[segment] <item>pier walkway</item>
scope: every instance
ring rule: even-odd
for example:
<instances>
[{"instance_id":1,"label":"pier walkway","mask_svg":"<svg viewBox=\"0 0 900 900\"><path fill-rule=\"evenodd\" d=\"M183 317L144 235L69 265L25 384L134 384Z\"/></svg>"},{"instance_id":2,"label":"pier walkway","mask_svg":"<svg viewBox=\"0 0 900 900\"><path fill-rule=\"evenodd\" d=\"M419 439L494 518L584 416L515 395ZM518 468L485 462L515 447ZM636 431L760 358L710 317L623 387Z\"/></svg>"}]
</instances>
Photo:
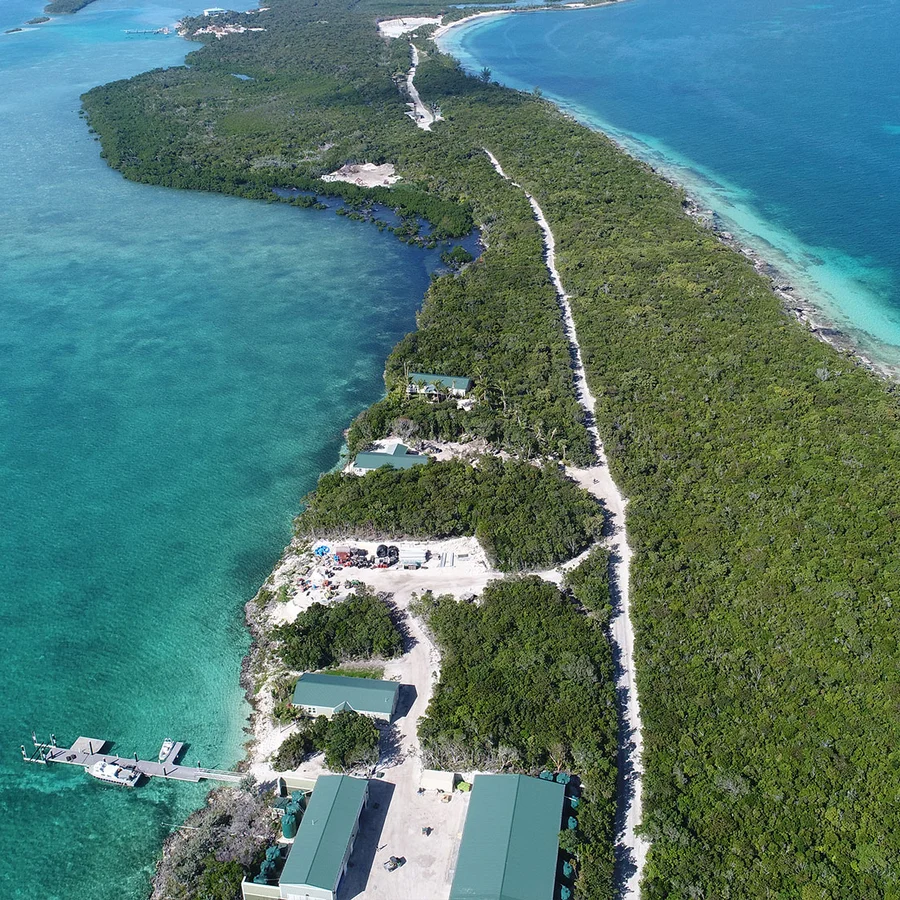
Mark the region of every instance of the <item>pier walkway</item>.
<instances>
[{"instance_id":1,"label":"pier walkway","mask_svg":"<svg viewBox=\"0 0 900 900\"><path fill-rule=\"evenodd\" d=\"M36 750L29 757L22 746L23 760L47 765L59 763L87 768L101 761L131 769L147 777L160 777L180 781L196 783L204 779L236 784L245 776L237 772L180 765L177 761L185 746L183 742L176 743L166 762L151 761L105 753L112 742L81 736L69 748L61 747L52 742L48 744L32 739Z\"/></svg>"}]
</instances>

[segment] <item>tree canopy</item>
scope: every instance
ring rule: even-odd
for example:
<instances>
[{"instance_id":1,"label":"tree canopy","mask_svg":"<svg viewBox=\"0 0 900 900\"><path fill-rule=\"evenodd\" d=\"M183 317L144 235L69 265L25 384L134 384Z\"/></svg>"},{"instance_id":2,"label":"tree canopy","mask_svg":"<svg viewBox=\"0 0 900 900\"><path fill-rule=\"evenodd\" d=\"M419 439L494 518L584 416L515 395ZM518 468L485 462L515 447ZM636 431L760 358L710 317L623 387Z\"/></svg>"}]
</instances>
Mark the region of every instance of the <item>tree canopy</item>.
<instances>
[{"instance_id":1,"label":"tree canopy","mask_svg":"<svg viewBox=\"0 0 900 900\"><path fill-rule=\"evenodd\" d=\"M388 363L389 397L357 422L350 442L384 436L402 417L428 436L482 435L515 455L587 458L589 445L571 382L568 351L542 255L541 236L522 191L499 178L482 150L487 145L515 180L538 199L556 236L558 263L572 306L610 468L629 499L628 532L635 551L631 585L645 749L644 829L652 842L645 878L645 897L794 897L841 900L895 896L900 892L900 810L894 798L896 747L900 741L900 571L896 559L900 480L900 412L896 391L799 327L751 264L686 215L684 194L543 99L470 77L423 38L416 80L421 96L440 105L444 119L427 135L410 122L395 78L409 68L408 43L378 37L374 14L435 7L389 0L343 5L333 0L277 0L257 19L268 30L215 42L190 57L191 67L155 72L89 92L84 102L109 162L134 180L262 198L352 161L394 162L410 188L469 211L488 245L477 262L434 280L423 306L417 333L400 344ZM327 475L305 521L417 534L424 523L392 502L391 493L422 503L421 487L434 482L439 499L429 507L443 529L471 527L472 512L463 507L454 526L442 467L412 477L377 474L345 484ZM405 365L472 376L480 386L475 410L405 402L394 391ZM558 554L537 548L539 527L511 506L487 517L498 558L510 569ZM580 513L567 520L555 506L546 533L560 547L557 522L583 547L590 531ZM387 512L353 494L363 485L387 505ZM512 556L516 529L526 536L526 558ZM540 473L531 490L550 488Z\"/></svg>"},{"instance_id":2,"label":"tree canopy","mask_svg":"<svg viewBox=\"0 0 900 900\"><path fill-rule=\"evenodd\" d=\"M474 466L461 460L420 465L408 470L381 468L361 477L330 473L321 478L315 491L306 498L307 508L294 524L296 534L305 537L328 535L395 538L410 537L441 538L463 535L475 535L493 562L503 571L545 568L578 555L600 533L603 523L602 510L595 500L551 464L540 468L527 463L484 457Z\"/></svg>"},{"instance_id":3,"label":"tree canopy","mask_svg":"<svg viewBox=\"0 0 900 900\"><path fill-rule=\"evenodd\" d=\"M584 802L579 808L579 830L570 848L580 857L581 871L578 883L581 896L599 900L612 897L612 832L616 779L616 702L610 646L601 624L551 584L533 576L490 583L478 603L460 603L450 596L421 598L415 608L424 617L442 652L440 679L419 730L426 765L457 771L482 770L517 771L535 775L542 769L575 771L584 781ZM584 573L583 584L592 578L606 580L604 572Z\"/></svg>"},{"instance_id":4,"label":"tree canopy","mask_svg":"<svg viewBox=\"0 0 900 900\"><path fill-rule=\"evenodd\" d=\"M296 671L317 670L343 661L376 657L390 658L398 656L402 651L402 637L387 606L378 597L364 589L358 589L343 602L330 605L314 602L292 622L274 627L272 634L284 663Z\"/></svg>"}]
</instances>

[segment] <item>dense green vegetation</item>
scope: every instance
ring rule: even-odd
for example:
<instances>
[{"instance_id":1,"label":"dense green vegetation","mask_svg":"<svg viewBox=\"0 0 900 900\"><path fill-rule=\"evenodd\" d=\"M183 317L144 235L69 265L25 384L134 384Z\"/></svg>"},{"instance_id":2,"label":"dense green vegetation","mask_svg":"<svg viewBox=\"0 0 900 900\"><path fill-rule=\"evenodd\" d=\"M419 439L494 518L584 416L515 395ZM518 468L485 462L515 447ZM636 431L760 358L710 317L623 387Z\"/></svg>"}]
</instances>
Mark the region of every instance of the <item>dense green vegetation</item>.
<instances>
[{"instance_id":1,"label":"dense green vegetation","mask_svg":"<svg viewBox=\"0 0 900 900\"><path fill-rule=\"evenodd\" d=\"M645 745L645 829L653 844L646 873L646 897L674 896L843 898L888 896L900 890L900 814L893 799L894 747L900 738L897 600L900 580L896 557L900 480L897 394L843 356L816 341L786 317L769 288L747 263L681 214L681 196L601 140L560 117L547 140L523 142L517 133L536 127L523 108L493 143L508 171L535 193L555 228L562 272L574 309L592 388L599 399L597 417L614 473L630 500L628 526L635 553L632 586Z\"/></svg>"},{"instance_id":2,"label":"dense green vegetation","mask_svg":"<svg viewBox=\"0 0 900 900\"><path fill-rule=\"evenodd\" d=\"M277 825L267 801L262 798L254 785L248 785L248 790L221 788L210 792L205 805L190 816L185 827L175 832L170 838L154 880L151 900L239 900L241 893L240 885L242 878L256 872L267 848L274 841Z\"/></svg>"},{"instance_id":3,"label":"dense green vegetation","mask_svg":"<svg viewBox=\"0 0 900 900\"><path fill-rule=\"evenodd\" d=\"M460 460L422 465L406 471L383 468L360 477L332 473L321 477L317 489L306 498L307 508L294 525L298 536L319 536L442 537L474 534L497 567L506 572L549 567L578 554L602 531L603 512L594 499L549 464L540 469L527 463L484 457L474 467Z\"/></svg>"},{"instance_id":4,"label":"dense green vegetation","mask_svg":"<svg viewBox=\"0 0 900 900\"><path fill-rule=\"evenodd\" d=\"M605 546L597 545L578 567L566 573L565 585L575 596L580 604L592 613L595 618L605 626L609 623L612 611L609 579L610 553Z\"/></svg>"},{"instance_id":5,"label":"dense green vegetation","mask_svg":"<svg viewBox=\"0 0 900 900\"><path fill-rule=\"evenodd\" d=\"M330 720L324 716L303 718L298 730L283 742L273 759L275 770L284 772L295 769L307 758L317 752L324 752L326 766L333 771L346 772L372 766L377 762L380 732L371 719L352 710L345 710L338 713Z\"/></svg>"},{"instance_id":6,"label":"dense green vegetation","mask_svg":"<svg viewBox=\"0 0 900 900\"><path fill-rule=\"evenodd\" d=\"M94 0L51 0L53 1L44 7L44 12L53 15L58 15L73 14L90 4Z\"/></svg>"},{"instance_id":7,"label":"dense green vegetation","mask_svg":"<svg viewBox=\"0 0 900 900\"><path fill-rule=\"evenodd\" d=\"M402 651L402 637L393 620L389 609L378 597L364 589L359 589L343 602L328 606L315 602L291 623L278 626L271 631L284 663L293 670L317 670L345 661L375 657L390 658L398 656Z\"/></svg>"},{"instance_id":8,"label":"dense green vegetation","mask_svg":"<svg viewBox=\"0 0 900 900\"><path fill-rule=\"evenodd\" d=\"M169 70L91 92L85 101L110 162L135 179L263 196L265 184L312 176L348 161L394 161L409 184L470 207L490 246L479 261L434 283L424 304L419 334L402 343L388 364L391 386L406 365L472 375L485 385L483 402L472 414L389 399L355 425L361 441L410 421L423 436L484 433L513 450L579 457L587 446L571 390L564 385L568 361L531 214L520 192L498 178L479 149L486 143L512 177L538 198L556 234L558 260L574 312L612 470L630 499L628 527L635 554L631 588L645 739L645 829L652 843L644 894L651 898L867 898L897 896L900 891L900 807L895 803L896 747L900 742L900 569L895 558L900 496L900 433L896 393L798 327L749 264L685 216L680 192L544 101L465 76L451 61L431 51L418 67L417 88L447 119L427 135L408 122L392 76L406 66L406 43L376 37L372 12L428 8L367 0L350 10L329 0L276 2L263 33L222 41L193 56L191 70ZM237 82L228 72L253 74L255 82ZM328 481L324 495L344 491Z\"/></svg>"},{"instance_id":9,"label":"dense green vegetation","mask_svg":"<svg viewBox=\"0 0 900 900\"><path fill-rule=\"evenodd\" d=\"M476 219L490 247L476 263L434 281L419 317L419 330L396 349L387 365L392 388L406 369L468 375L476 379L479 404L469 413L447 403L437 412L421 401L401 403L396 396L369 412L351 433L351 448L388 432L398 416L418 424L422 437L481 436L524 455L549 454L583 462L589 458L589 443L572 385L569 356L553 291L542 258L541 236L522 193L496 177L482 153L474 153L471 142L436 142L411 125L397 84L409 64L408 44L378 38L371 17L330 3L276 2L270 11L251 17L268 31L212 43L188 58L192 68L169 68L93 89L83 98L91 126L99 133L107 162L133 180L175 187L220 191L251 198L275 200L273 187L292 187L341 195L349 206L378 201L430 219L434 235L457 235ZM318 176L349 162L396 162L405 180L389 190L318 181ZM254 81L239 81L234 71L251 76Z\"/></svg>"},{"instance_id":10,"label":"dense green vegetation","mask_svg":"<svg viewBox=\"0 0 900 900\"><path fill-rule=\"evenodd\" d=\"M520 771L536 775L544 767L578 772L584 783L584 801L579 808L579 828L568 848L580 858L579 895L592 898L611 898L612 852L612 822L615 799L616 710L610 645L600 624L590 619L553 585L532 576L489 584L478 604L457 602L451 597L423 596L414 608L423 615L442 651L441 677L419 730L426 765L453 771L483 770ZM585 572L582 582L605 580L605 572Z\"/></svg>"},{"instance_id":11,"label":"dense green vegetation","mask_svg":"<svg viewBox=\"0 0 900 900\"><path fill-rule=\"evenodd\" d=\"M220 861L211 855L205 862L205 868L200 878L197 893L198 900L235 900L241 896L241 884L246 873L240 864L234 860Z\"/></svg>"}]
</instances>

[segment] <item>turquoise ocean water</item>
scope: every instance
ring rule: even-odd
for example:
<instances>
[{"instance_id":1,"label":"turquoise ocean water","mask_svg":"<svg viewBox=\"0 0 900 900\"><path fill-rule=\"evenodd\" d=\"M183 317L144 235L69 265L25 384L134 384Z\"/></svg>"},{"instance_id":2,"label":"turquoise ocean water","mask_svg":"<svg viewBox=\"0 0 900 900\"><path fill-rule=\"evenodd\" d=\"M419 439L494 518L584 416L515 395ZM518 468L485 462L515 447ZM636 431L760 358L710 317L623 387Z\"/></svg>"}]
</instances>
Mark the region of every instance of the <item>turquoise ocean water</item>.
<instances>
[{"instance_id":1,"label":"turquoise ocean water","mask_svg":"<svg viewBox=\"0 0 900 900\"><path fill-rule=\"evenodd\" d=\"M161 839L204 797L206 788L153 782L130 792L92 782L81 770L24 765L18 749L35 727L41 736L111 738L121 753L155 754L166 735L189 741L188 762L228 768L241 757L247 709L238 686L239 664L247 644L240 613L288 538L290 517L319 473L334 466L348 417L379 396L384 358L393 344L410 328L436 259L366 225L315 211L135 185L107 169L79 113L79 94L96 83L181 61L190 46L176 37L128 37L124 29L166 26L200 5L175 8L153 0L101 0L76 15L0 39L0 640L3 678L0 733L0 898L120 900L143 897ZM40 3L0 0L0 32L40 13Z\"/></svg>"},{"instance_id":2,"label":"turquoise ocean water","mask_svg":"<svg viewBox=\"0 0 900 900\"><path fill-rule=\"evenodd\" d=\"M526 91L536 87L588 124L604 130L647 161L678 180L721 215L722 224L765 254L800 292L815 300L872 355L892 364L900 363L900 52L900 1L810 3L782 0L631 0L608 8L523 13L477 20L450 32L440 44L473 71L489 66L495 80Z\"/></svg>"}]
</instances>

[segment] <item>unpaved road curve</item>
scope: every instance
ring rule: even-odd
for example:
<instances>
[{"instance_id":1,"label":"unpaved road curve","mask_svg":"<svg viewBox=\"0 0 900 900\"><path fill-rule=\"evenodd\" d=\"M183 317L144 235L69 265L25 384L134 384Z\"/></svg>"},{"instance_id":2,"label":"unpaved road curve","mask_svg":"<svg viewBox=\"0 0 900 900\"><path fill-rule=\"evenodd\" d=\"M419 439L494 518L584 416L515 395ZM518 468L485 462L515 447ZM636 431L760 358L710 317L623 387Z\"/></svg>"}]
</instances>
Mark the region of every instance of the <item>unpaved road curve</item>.
<instances>
[{"instance_id":1,"label":"unpaved road curve","mask_svg":"<svg viewBox=\"0 0 900 900\"><path fill-rule=\"evenodd\" d=\"M636 833L641 817L642 778L643 774L641 718L633 657L634 637L630 616L629 593L630 566L632 554L626 535L626 500L611 477L604 448L595 423L595 400L587 383L580 347L569 301L556 266L554 236L541 208L534 197L509 178L495 156L484 149L496 171L513 185L522 189L532 208L543 235L547 266L559 300L566 336L570 345L577 396L586 414L586 425L592 437L598 465L568 472L586 489L603 502L609 518L612 533L609 544L612 558L611 587L613 594L614 610L610 625L617 667L617 686L620 714L618 763L619 773L616 850L617 887L622 900L635 900L640 897L640 881L649 844Z\"/></svg>"},{"instance_id":2,"label":"unpaved road curve","mask_svg":"<svg viewBox=\"0 0 900 900\"><path fill-rule=\"evenodd\" d=\"M440 114L436 115L424 104L414 83L414 79L419 62L419 56L417 48L411 42L411 66L407 75L407 89L413 104L413 112L411 116L419 128L429 132L433 123L442 120Z\"/></svg>"}]
</instances>

